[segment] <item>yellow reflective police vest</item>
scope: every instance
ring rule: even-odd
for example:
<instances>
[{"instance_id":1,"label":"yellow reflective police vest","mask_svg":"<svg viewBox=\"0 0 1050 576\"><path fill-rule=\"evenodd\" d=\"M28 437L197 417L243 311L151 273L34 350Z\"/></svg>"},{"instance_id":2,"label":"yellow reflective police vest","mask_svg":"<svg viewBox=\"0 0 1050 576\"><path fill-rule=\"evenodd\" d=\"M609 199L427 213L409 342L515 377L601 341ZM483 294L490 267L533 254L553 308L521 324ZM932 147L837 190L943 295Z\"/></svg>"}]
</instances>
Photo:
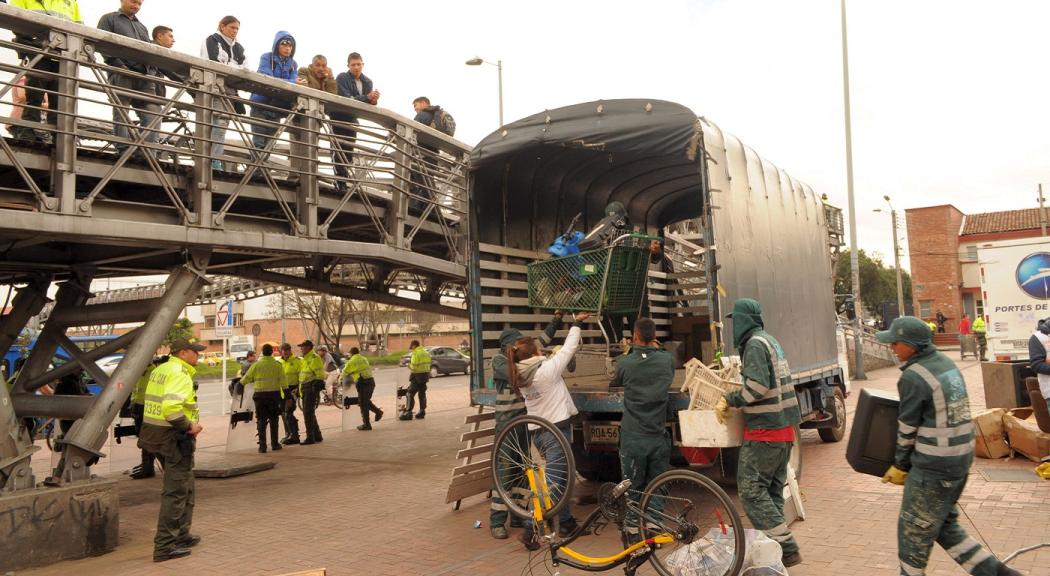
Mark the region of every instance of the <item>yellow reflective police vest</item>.
<instances>
[{"instance_id":1,"label":"yellow reflective police vest","mask_svg":"<svg viewBox=\"0 0 1050 576\"><path fill-rule=\"evenodd\" d=\"M196 372L194 367L175 356L171 356L168 361L153 370L146 388L144 410L144 423L164 427L171 427L173 422L182 420L194 423L199 421L199 412L192 380Z\"/></svg>"},{"instance_id":2,"label":"yellow reflective police vest","mask_svg":"<svg viewBox=\"0 0 1050 576\"><path fill-rule=\"evenodd\" d=\"M373 373L369 361L362 355L358 353L352 356L346 363L343 369L343 375L351 377L355 384L360 378L373 378Z\"/></svg>"},{"instance_id":3,"label":"yellow reflective police vest","mask_svg":"<svg viewBox=\"0 0 1050 576\"><path fill-rule=\"evenodd\" d=\"M282 359L282 363L284 374L284 387L287 389L298 388L302 362L300 357L292 356L287 359Z\"/></svg>"},{"instance_id":4,"label":"yellow reflective police vest","mask_svg":"<svg viewBox=\"0 0 1050 576\"><path fill-rule=\"evenodd\" d=\"M131 395L131 400L132 404L144 405L146 390L151 376L156 367L155 365L151 364L137 381Z\"/></svg>"},{"instance_id":5,"label":"yellow reflective police vest","mask_svg":"<svg viewBox=\"0 0 1050 576\"><path fill-rule=\"evenodd\" d=\"M79 23L83 23L78 4L76 0L11 0L10 5L27 10L40 12L55 17Z\"/></svg>"},{"instance_id":6,"label":"yellow reflective police vest","mask_svg":"<svg viewBox=\"0 0 1050 576\"><path fill-rule=\"evenodd\" d=\"M428 351L422 346L418 346L412 353L410 360L409 366L411 373L430 373L432 360Z\"/></svg>"},{"instance_id":7,"label":"yellow reflective police vest","mask_svg":"<svg viewBox=\"0 0 1050 576\"><path fill-rule=\"evenodd\" d=\"M275 359L271 356L263 356L251 365L246 374L242 376L241 380L242 384L253 384L255 392L264 392L283 391L284 385L284 367Z\"/></svg>"},{"instance_id":8,"label":"yellow reflective police vest","mask_svg":"<svg viewBox=\"0 0 1050 576\"><path fill-rule=\"evenodd\" d=\"M301 363L299 381L300 384L314 380L324 380L327 374L324 368L324 360L313 350L301 357Z\"/></svg>"}]
</instances>

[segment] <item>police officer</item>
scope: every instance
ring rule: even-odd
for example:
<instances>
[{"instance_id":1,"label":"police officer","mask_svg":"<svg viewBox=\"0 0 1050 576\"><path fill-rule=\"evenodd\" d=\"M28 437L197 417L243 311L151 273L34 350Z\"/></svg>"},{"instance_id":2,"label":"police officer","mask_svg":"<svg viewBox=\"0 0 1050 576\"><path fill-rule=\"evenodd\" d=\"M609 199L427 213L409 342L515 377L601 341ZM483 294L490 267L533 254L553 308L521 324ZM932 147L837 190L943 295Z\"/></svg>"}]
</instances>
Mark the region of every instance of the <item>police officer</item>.
<instances>
[{"instance_id":1,"label":"police officer","mask_svg":"<svg viewBox=\"0 0 1050 576\"><path fill-rule=\"evenodd\" d=\"M975 336L977 346L979 354L980 361L986 361L987 341L987 325L982 315L978 315L974 320L971 326L971 328Z\"/></svg>"},{"instance_id":2,"label":"police officer","mask_svg":"<svg viewBox=\"0 0 1050 576\"><path fill-rule=\"evenodd\" d=\"M262 349L262 358L252 363L247 372L241 379L242 384L250 384L254 385L253 396L257 425L259 448L259 453L267 453L267 427L269 426L270 445L275 452L283 447L278 441L278 417L282 413L284 393L284 367L272 356L273 348L271 344L263 344Z\"/></svg>"},{"instance_id":3,"label":"police officer","mask_svg":"<svg viewBox=\"0 0 1050 576\"><path fill-rule=\"evenodd\" d=\"M384 413L371 400L376 386L372 370L368 361L361 353L357 347L352 347L350 351L351 357L345 364L342 372L344 376L344 382L348 379L357 386L360 409L363 423L356 428L360 431L372 430L370 422L370 413L374 411L376 423L381 419Z\"/></svg>"},{"instance_id":4,"label":"police officer","mask_svg":"<svg viewBox=\"0 0 1050 576\"><path fill-rule=\"evenodd\" d=\"M302 405L306 438L301 444L306 445L323 442L315 412L318 402L320 389L324 386L324 382L326 375L324 368L324 361L314 350L314 346L311 340L305 340L299 346L301 354L301 363L299 377L299 392L302 399Z\"/></svg>"},{"instance_id":5,"label":"police officer","mask_svg":"<svg viewBox=\"0 0 1050 576\"><path fill-rule=\"evenodd\" d=\"M627 497L636 502L651 480L669 469L672 442L667 432L669 390L674 378L674 363L671 353L661 349L656 339L656 326L652 319L643 317L634 322L631 352L617 361L613 386L623 387L623 416L620 428L619 453L623 478L632 481ZM626 527L628 534L636 540L640 529L633 514L627 518Z\"/></svg>"},{"instance_id":6,"label":"police officer","mask_svg":"<svg viewBox=\"0 0 1050 576\"><path fill-rule=\"evenodd\" d=\"M507 367L507 349L526 337L516 328L507 328L500 335L500 352L494 355L491 361L493 384L496 390L495 413L495 435L499 434L511 419L526 414L525 401L519 392L510 385ZM508 508L506 504L494 489L490 502L490 535L496 539L507 539L509 535L506 526L508 514ZM546 327L540 338L541 344L545 346L549 345L562 325L563 314L557 311ZM524 523L519 517L513 517L510 523L512 527L523 527ZM574 366L570 365L569 370L573 372Z\"/></svg>"},{"instance_id":7,"label":"police officer","mask_svg":"<svg viewBox=\"0 0 1050 576\"><path fill-rule=\"evenodd\" d=\"M281 361L284 373L284 387L283 391L284 403L282 417L285 428L285 437L281 440L281 444L286 445L300 444L298 420L295 415L296 404L299 392L299 380L302 364L302 359L293 355L290 343L283 343L281 349Z\"/></svg>"},{"instance_id":8,"label":"police officer","mask_svg":"<svg viewBox=\"0 0 1050 576\"><path fill-rule=\"evenodd\" d=\"M163 487L153 558L157 562L187 556L192 552L188 549L200 543L200 538L190 533L194 504L193 457L196 439L202 429L193 383L200 352L207 348L193 339L180 338L170 345L170 360L154 369L146 388L143 425L138 443L139 447L156 455L164 469Z\"/></svg>"},{"instance_id":9,"label":"police officer","mask_svg":"<svg viewBox=\"0 0 1050 576\"><path fill-rule=\"evenodd\" d=\"M154 359L150 365L136 383L131 396L131 413L136 431L136 435L140 435L143 422L145 395L149 380L156 367L168 361L169 356L163 356ZM155 476L154 455L146 450L141 450L141 464L133 469L130 474L131 479L140 479L151 478Z\"/></svg>"},{"instance_id":10,"label":"police officer","mask_svg":"<svg viewBox=\"0 0 1050 576\"><path fill-rule=\"evenodd\" d=\"M798 545L784 519L783 510L784 505L783 492L787 477L787 467L795 435L795 427L801 420L800 411L783 349L775 338L765 331L760 304L756 300L745 298L735 301L731 315L734 346L738 349L742 364L743 386L720 399L715 410L722 421L729 406L742 408L745 426L737 473L738 492L747 515L753 525L781 545L784 565L789 568L802 562Z\"/></svg>"},{"instance_id":11,"label":"police officer","mask_svg":"<svg viewBox=\"0 0 1050 576\"><path fill-rule=\"evenodd\" d=\"M410 344L412 351L409 364L410 374L406 413L400 416L399 420L411 420L417 393L419 398L419 412L414 415L416 419L424 419L427 404L426 391L430 375L432 359L428 351L422 346L418 340L413 340Z\"/></svg>"},{"instance_id":12,"label":"police officer","mask_svg":"<svg viewBox=\"0 0 1050 576\"><path fill-rule=\"evenodd\" d=\"M932 332L919 318L904 316L894 320L889 329L876 334L878 341L888 343L902 364L898 388L900 399L898 422L898 438L894 463L883 477L882 481L905 486L898 524L898 553L901 576L923 575L935 540L968 573L978 576L996 576L1021 574L999 561L969 536L959 524L956 503L963 491L974 455L974 432L966 386L962 374L953 362L932 344Z\"/></svg>"}]
</instances>

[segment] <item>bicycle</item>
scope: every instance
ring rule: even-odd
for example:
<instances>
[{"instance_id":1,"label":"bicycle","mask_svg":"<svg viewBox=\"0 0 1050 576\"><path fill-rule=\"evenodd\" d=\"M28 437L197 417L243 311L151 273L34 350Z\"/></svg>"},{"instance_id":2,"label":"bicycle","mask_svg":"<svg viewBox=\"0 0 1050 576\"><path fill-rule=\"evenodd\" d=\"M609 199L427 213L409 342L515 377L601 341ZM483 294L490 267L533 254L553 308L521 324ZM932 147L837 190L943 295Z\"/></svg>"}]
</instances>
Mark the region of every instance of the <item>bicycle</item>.
<instances>
[{"instance_id":1,"label":"bicycle","mask_svg":"<svg viewBox=\"0 0 1050 576\"><path fill-rule=\"evenodd\" d=\"M587 571L604 571L623 565L626 576L632 576L647 560L661 576L683 573L717 576L738 576L744 561L745 537L742 522L730 497L713 481L693 471L673 468L652 480L644 492L632 491L630 480L601 485L598 494L598 507L569 535L561 537L547 525L570 500L575 476L575 465L568 440L553 424L539 417L525 415L513 419L498 433L494 442L491 466L496 490L512 514L532 522L534 533L547 545L553 566L564 565ZM617 526L624 546L623 550L610 556L590 557L568 547L579 538L592 530L596 534L611 522Z\"/></svg>"}]
</instances>

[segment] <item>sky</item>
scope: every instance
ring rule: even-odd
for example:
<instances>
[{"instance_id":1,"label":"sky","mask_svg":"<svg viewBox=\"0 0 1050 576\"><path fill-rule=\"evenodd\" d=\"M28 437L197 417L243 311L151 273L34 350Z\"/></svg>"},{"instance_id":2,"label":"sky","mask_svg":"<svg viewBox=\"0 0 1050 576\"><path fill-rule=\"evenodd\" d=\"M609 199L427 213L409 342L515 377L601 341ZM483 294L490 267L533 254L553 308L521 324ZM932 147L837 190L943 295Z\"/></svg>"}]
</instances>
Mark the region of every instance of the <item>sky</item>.
<instances>
[{"instance_id":1,"label":"sky","mask_svg":"<svg viewBox=\"0 0 1050 576\"><path fill-rule=\"evenodd\" d=\"M646 98L676 101L734 134L766 158L845 209L847 204L840 12L839 0L664 0L645 3L612 1L448 2L383 1L365 3L303 0L290 4L252 0L145 0L139 16L148 27L162 24L175 28L176 50L195 54L226 13L241 19L241 40L253 62L270 47L276 30L289 30L297 39L297 61L304 66L316 52L327 55L335 73L343 71L346 55L353 50L364 55L366 73L381 93L380 106L411 117L414 97L424 95L456 117L458 139L473 145L498 127L497 67L464 65L473 56L503 63L504 113L507 122L560 106L601 99ZM1037 183L1050 184L1050 108L1043 103L1050 91L1050 75L1045 73L1046 22L1050 21L1050 2L1038 0L851 0L847 1L855 193L859 246L893 261L889 214L873 212L888 194L896 210L949 203L968 213L1036 207ZM79 0L86 24L119 6L118 0Z\"/></svg>"}]
</instances>

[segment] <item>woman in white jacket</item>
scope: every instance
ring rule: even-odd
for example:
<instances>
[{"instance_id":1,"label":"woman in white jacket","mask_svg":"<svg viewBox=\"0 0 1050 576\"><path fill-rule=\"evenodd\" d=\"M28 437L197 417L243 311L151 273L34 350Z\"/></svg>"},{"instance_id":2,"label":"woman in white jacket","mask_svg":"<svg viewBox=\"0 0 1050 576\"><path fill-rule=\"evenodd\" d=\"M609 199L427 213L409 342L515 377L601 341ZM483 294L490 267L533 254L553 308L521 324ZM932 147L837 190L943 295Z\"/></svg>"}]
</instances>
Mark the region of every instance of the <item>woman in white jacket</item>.
<instances>
[{"instance_id":1,"label":"woman in white jacket","mask_svg":"<svg viewBox=\"0 0 1050 576\"><path fill-rule=\"evenodd\" d=\"M585 312L579 312L574 316L575 323L570 329L564 344L558 351L549 357L544 356L540 347L532 337L519 339L510 348L508 373L511 386L524 396L527 414L540 417L554 424L567 439L571 439L571 418L578 413L562 375L579 347L581 336L581 325L590 315ZM556 494L564 493L566 483L575 479L567 478L566 455L549 432L538 432L532 439L534 444L543 454L544 459L548 464L546 475L553 482L552 491ZM566 505L559 513L559 534L566 537L577 529L577 523L571 513L570 506ZM537 550L540 546L530 524L522 535L521 540L528 550Z\"/></svg>"}]
</instances>

